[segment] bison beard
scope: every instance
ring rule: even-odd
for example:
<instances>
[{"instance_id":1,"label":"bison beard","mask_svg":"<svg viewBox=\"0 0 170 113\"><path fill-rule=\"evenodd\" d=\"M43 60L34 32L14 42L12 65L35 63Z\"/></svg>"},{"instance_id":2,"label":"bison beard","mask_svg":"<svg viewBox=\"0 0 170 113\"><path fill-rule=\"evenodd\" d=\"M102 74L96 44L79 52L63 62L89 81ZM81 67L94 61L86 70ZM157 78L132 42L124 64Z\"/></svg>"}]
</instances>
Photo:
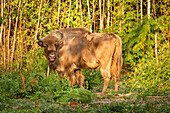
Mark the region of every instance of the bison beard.
<instances>
[{"instance_id":1,"label":"bison beard","mask_svg":"<svg viewBox=\"0 0 170 113\"><path fill-rule=\"evenodd\" d=\"M103 95L107 88L111 78L111 74L114 78L115 84L115 91L118 91L118 83L119 73L120 73L123 61L122 60L122 42L120 38L116 35L111 33L91 33L85 28L65 28L67 29L62 29L59 31L53 31L42 39L41 38L40 40L38 35L37 38L42 44L38 44L44 47L44 53L48 60L50 53L55 53L52 55L53 59L55 55L55 60L53 61L49 59L48 61L50 68L58 71L59 75L62 79L63 75L65 75L70 79L72 87L77 82L82 89L83 87L84 81L84 77L81 71L81 69L100 69L102 76L104 80L104 84L102 92Z\"/></svg>"}]
</instances>

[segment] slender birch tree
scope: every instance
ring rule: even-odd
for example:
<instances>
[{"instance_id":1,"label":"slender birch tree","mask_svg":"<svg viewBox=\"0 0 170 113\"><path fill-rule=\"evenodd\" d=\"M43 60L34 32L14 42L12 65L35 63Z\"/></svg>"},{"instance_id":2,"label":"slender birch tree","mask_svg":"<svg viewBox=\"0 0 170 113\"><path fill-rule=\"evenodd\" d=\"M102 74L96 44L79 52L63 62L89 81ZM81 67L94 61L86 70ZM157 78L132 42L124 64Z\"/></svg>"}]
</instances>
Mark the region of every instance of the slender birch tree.
<instances>
[{"instance_id":1,"label":"slender birch tree","mask_svg":"<svg viewBox=\"0 0 170 113\"><path fill-rule=\"evenodd\" d=\"M107 5L107 28L109 28L110 16L110 0L108 0Z\"/></svg>"},{"instance_id":2,"label":"slender birch tree","mask_svg":"<svg viewBox=\"0 0 170 113\"><path fill-rule=\"evenodd\" d=\"M32 64L34 60L34 56L33 58L35 51L35 45L36 43L35 42L38 31L39 26L40 22L40 17L42 4L43 0L41 0L40 7L39 8L38 19L36 29L35 36L33 44L33 51L31 57L30 63L29 70L31 70L31 67L30 67ZM37 47L37 46L36 45L36 47Z\"/></svg>"},{"instance_id":3,"label":"slender birch tree","mask_svg":"<svg viewBox=\"0 0 170 113\"><path fill-rule=\"evenodd\" d=\"M150 19L150 0L148 0L148 7L147 8L148 20ZM149 33L148 37L150 40L150 30L149 28Z\"/></svg>"},{"instance_id":4,"label":"slender birch tree","mask_svg":"<svg viewBox=\"0 0 170 113\"><path fill-rule=\"evenodd\" d=\"M82 9L82 5L81 0L79 0L80 5L80 9L81 19L81 27L83 27L83 22Z\"/></svg>"},{"instance_id":5,"label":"slender birch tree","mask_svg":"<svg viewBox=\"0 0 170 113\"><path fill-rule=\"evenodd\" d=\"M120 31L122 31L122 24L124 12L124 4L121 3L124 3L124 0L123 1L119 1L120 5L119 4L120 10L120 29L119 27Z\"/></svg>"},{"instance_id":6,"label":"slender birch tree","mask_svg":"<svg viewBox=\"0 0 170 113\"><path fill-rule=\"evenodd\" d=\"M71 5L71 0L70 1L69 10L68 21L67 28L69 28L69 23L70 17Z\"/></svg>"},{"instance_id":7,"label":"slender birch tree","mask_svg":"<svg viewBox=\"0 0 170 113\"><path fill-rule=\"evenodd\" d=\"M3 58L3 53L2 42L2 38L3 34L2 36L3 30L3 9L4 5L3 7L4 3L3 5L3 0L1 0L1 15L2 21L1 25L0 38L0 57ZM0 63L1 66L3 64L3 60L1 60Z\"/></svg>"},{"instance_id":8,"label":"slender birch tree","mask_svg":"<svg viewBox=\"0 0 170 113\"><path fill-rule=\"evenodd\" d=\"M17 31L17 29L18 25L17 27L18 23L18 16L20 11L21 1L19 3L19 7L18 8L16 20L15 25L15 27L13 39L12 49L11 58L11 73L13 70L13 65L14 53L16 41Z\"/></svg>"},{"instance_id":9,"label":"slender birch tree","mask_svg":"<svg viewBox=\"0 0 170 113\"><path fill-rule=\"evenodd\" d=\"M102 20L102 32L104 27L104 23L105 11L105 0L103 0L103 7Z\"/></svg>"},{"instance_id":10,"label":"slender birch tree","mask_svg":"<svg viewBox=\"0 0 170 113\"><path fill-rule=\"evenodd\" d=\"M102 2L101 4L102 0L99 0L99 4L100 12L100 28L101 32L103 28L102 15Z\"/></svg>"},{"instance_id":11,"label":"slender birch tree","mask_svg":"<svg viewBox=\"0 0 170 113\"><path fill-rule=\"evenodd\" d=\"M6 71L6 28L8 23L7 22L6 20L4 27L2 28L4 28L3 33L3 41L4 39L3 44L3 58L4 62L3 60L4 66L4 71ZM3 3L3 7L5 10L5 0ZM7 19L7 16L6 17Z\"/></svg>"},{"instance_id":12,"label":"slender birch tree","mask_svg":"<svg viewBox=\"0 0 170 113\"><path fill-rule=\"evenodd\" d=\"M61 0L58 0L58 17L57 24L59 24L59 21L60 17L59 19L60 13Z\"/></svg>"},{"instance_id":13,"label":"slender birch tree","mask_svg":"<svg viewBox=\"0 0 170 113\"><path fill-rule=\"evenodd\" d=\"M0 39L0 46L2 46L2 38L3 34L2 36L3 31L3 20L2 22L1 26ZM3 19L3 14L4 4L3 0L1 0L1 15L2 21Z\"/></svg>"},{"instance_id":14,"label":"slender birch tree","mask_svg":"<svg viewBox=\"0 0 170 113\"><path fill-rule=\"evenodd\" d=\"M158 58L157 55L158 57L157 49L158 45L157 47L157 34L155 32L155 55L157 64L158 66Z\"/></svg>"},{"instance_id":15,"label":"slender birch tree","mask_svg":"<svg viewBox=\"0 0 170 113\"><path fill-rule=\"evenodd\" d=\"M88 10L88 15L90 26L89 24L90 30L92 32L91 22L90 11L89 4L89 0L87 0Z\"/></svg>"},{"instance_id":16,"label":"slender birch tree","mask_svg":"<svg viewBox=\"0 0 170 113\"><path fill-rule=\"evenodd\" d=\"M137 9L137 24L138 22L139 13L138 0L137 1L136 5Z\"/></svg>"},{"instance_id":17,"label":"slender birch tree","mask_svg":"<svg viewBox=\"0 0 170 113\"><path fill-rule=\"evenodd\" d=\"M117 1L113 0L113 10L112 8L113 11L112 16L112 20L111 18L112 22L113 30L112 30L114 34L114 31L115 27L114 29L115 23L115 19L114 21L115 14L114 16L115 12L115 6L116 8L115 2Z\"/></svg>"},{"instance_id":18,"label":"slender birch tree","mask_svg":"<svg viewBox=\"0 0 170 113\"><path fill-rule=\"evenodd\" d=\"M10 59L10 47L9 49L10 42L10 38L11 24L11 16L9 14L9 20L8 24L9 22L8 26L9 26L8 30L7 43L7 71L9 69ZM7 6L10 8L8 8L11 15L11 11L12 5L10 4Z\"/></svg>"},{"instance_id":19,"label":"slender birch tree","mask_svg":"<svg viewBox=\"0 0 170 113\"><path fill-rule=\"evenodd\" d=\"M143 21L143 0L141 0L140 6L141 10L140 8L141 12L141 24Z\"/></svg>"},{"instance_id":20,"label":"slender birch tree","mask_svg":"<svg viewBox=\"0 0 170 113\"><path fill-rule=\"evenodd\" d=\"M150 19L150 0L148 0L148 5L147 9L148 19Z\"/></svg>"},{"instance_id":21,"label":"slender birch tree","mask_svg":"<svg viewBox=\"0 0 170 113\"><path fill-rule=\"evenodd\" d=\"M93 26L94 28L93 27L93 32L95 32L95 26L96 28L95 23L95 6L96 8L95 4L95 0L93 0L93 18L92 16L93 20L92 18L93 22Z\"/></svg>"}]
</instances>

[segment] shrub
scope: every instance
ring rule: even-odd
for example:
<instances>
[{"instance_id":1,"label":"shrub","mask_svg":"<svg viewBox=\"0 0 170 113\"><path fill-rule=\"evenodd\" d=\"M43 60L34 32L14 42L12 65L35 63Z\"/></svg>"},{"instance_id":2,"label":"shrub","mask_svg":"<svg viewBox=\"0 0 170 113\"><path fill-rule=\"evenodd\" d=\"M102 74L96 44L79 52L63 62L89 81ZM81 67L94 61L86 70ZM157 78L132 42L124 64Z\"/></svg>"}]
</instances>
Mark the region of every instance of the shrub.
<instances>
[{"instance_id":1,"label":"shrub","mask_svg":"<svg viewBox=\"0 0 170 113\"><path fill-rule=\"evenodd\" d=\"M156 59L148 55L145 56L145 58L140 59L138 64L136 68L135 69L135 73L132 73L132 86L135 85L135 87L131 90L136 91L137 91L142 95L164 95L169 93L169 89L168 87L170 84L169 78L170 72L169 73L170 68L169 64L170 60L169 52L165 53L167 54L160 54L159 59L159 63L157 66Z\"/></svg>"}]
</instances>

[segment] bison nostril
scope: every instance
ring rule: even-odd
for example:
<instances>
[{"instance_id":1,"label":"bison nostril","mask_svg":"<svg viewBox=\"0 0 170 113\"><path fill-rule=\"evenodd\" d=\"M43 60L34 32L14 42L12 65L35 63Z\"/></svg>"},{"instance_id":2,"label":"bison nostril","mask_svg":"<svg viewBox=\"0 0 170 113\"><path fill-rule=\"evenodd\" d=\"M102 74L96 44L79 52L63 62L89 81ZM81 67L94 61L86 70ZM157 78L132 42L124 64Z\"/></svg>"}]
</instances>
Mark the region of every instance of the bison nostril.
<instances>
[{"instance_id":1,"label":"bison nostril","mask_svg":"<svg viewBox=\"0 0 170 113\"><path fill-rule=\"evenodd\" d=\"M53 58L55 57L55 54L49 54L51 55L48 57Z\"/></svg>"},{"instance_id":2,"label":"bison nostril","mask_svg":"<svg viewBox=\"0 0 170 113\"><path fill-rule=\"evenodd\" d=\"M55 59L55 55L56 54L52 53L50 54L49 55L49 60L52 61Z\"/></svg>"},{"instance_id":3,"label":"bison nostril","mask_svg":"<svg viewBox=\"0 0 170 113\"><path fill-rule=\"evenodd\" d=\"M50 54L50 57L54 57L55 55L54 54Z\"/></svg>"}]
</instances>

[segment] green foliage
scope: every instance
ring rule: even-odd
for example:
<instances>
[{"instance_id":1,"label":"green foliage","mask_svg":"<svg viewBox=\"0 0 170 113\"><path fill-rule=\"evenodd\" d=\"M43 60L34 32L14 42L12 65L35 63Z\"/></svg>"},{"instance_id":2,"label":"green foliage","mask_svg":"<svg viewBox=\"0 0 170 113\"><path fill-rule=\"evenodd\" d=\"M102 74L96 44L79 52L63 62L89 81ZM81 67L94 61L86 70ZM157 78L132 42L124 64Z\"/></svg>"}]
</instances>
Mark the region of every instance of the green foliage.
<instances>
[{"instance_id":1,"label":"green foliage","mask_svg":"<svg viewBox=\"0 0 170 113\"><path fill-rule=\"evenodd\" d=\"M66 91L62 92L66 94L64 94L60 97L58 101L61 102L65 102L63 103L67 102L74 101L81 103L86 103L91 102L94 98L95 100L96 95L90 91L85 89L79 88L74 88L76 89L71 89L70 91Z\"/></svg>"},{"instance_id":2,"label":"green foliage","mask_svg":"<svg viewBox=\"0 0 170 113\"><path fill-rule=\"evenodd\" d=\"M95 88L93 87L97 86L104 85L100 83L103 82L103 79L101 75L99 70L92 70L94 71L90 70L81 70L83 71L83 75L87 75L85 77L84 83L86 84L84 84L85 88L89 90Z\"/></svg>"},{"instance_id":3,"label":"green foliage","mask_svg":"<svg viewBox=\"0 0 170 113\"><path fill-rule=\"evenodd\" d=\"M151 55L152 53L153 55L151 47L152 49L154 42L154 40L150 40L148 37L149 33L148 35L150 28L150 21L149 23L147 19L145 19L142 23L131 29L127 35L126 33L125 39L123 41L123 48L125 52L125 62L127 61L131 63L138 63L138 61L144 54L149 52Z\"/></svg>"},{"instance_id":4,"label":"green foliage","mask_svg":"<svg viewBox=\"0 0 170 113\"><path fill-rule=\"evenodd\" d=\"M0 95L1 99L5 100L3 99L16 98L16 95L20 93L21 92L22 92L20 85L21 82L18 75L16 74L12 75L12 74L7 75L9 76L2 76L1 74L0 85L0 91L1 97Z\"/></svg>"},{"instance_id":5,"label":"green foliage","mask_svg":"<svg viewBox=\"0 0 170 113\"><path fill-rule=\"evenodd\" d=\"M132 85L136 85L135 86L132 90L134 91L138 91L138 93L142 96L153 95L157 96L158 95L167 95L170 93L169 91L170 79L168 75L170 75L170 67L169 63L170 61L169 52L162 54L157 58L159 59L159 63L157 65L156 58L152 58L151 56L145 56L145 58L140 59L138 64L136 68L135 69L135 73L131 75L133 75L132 81Z\"/></svg>"}]
</instances>

